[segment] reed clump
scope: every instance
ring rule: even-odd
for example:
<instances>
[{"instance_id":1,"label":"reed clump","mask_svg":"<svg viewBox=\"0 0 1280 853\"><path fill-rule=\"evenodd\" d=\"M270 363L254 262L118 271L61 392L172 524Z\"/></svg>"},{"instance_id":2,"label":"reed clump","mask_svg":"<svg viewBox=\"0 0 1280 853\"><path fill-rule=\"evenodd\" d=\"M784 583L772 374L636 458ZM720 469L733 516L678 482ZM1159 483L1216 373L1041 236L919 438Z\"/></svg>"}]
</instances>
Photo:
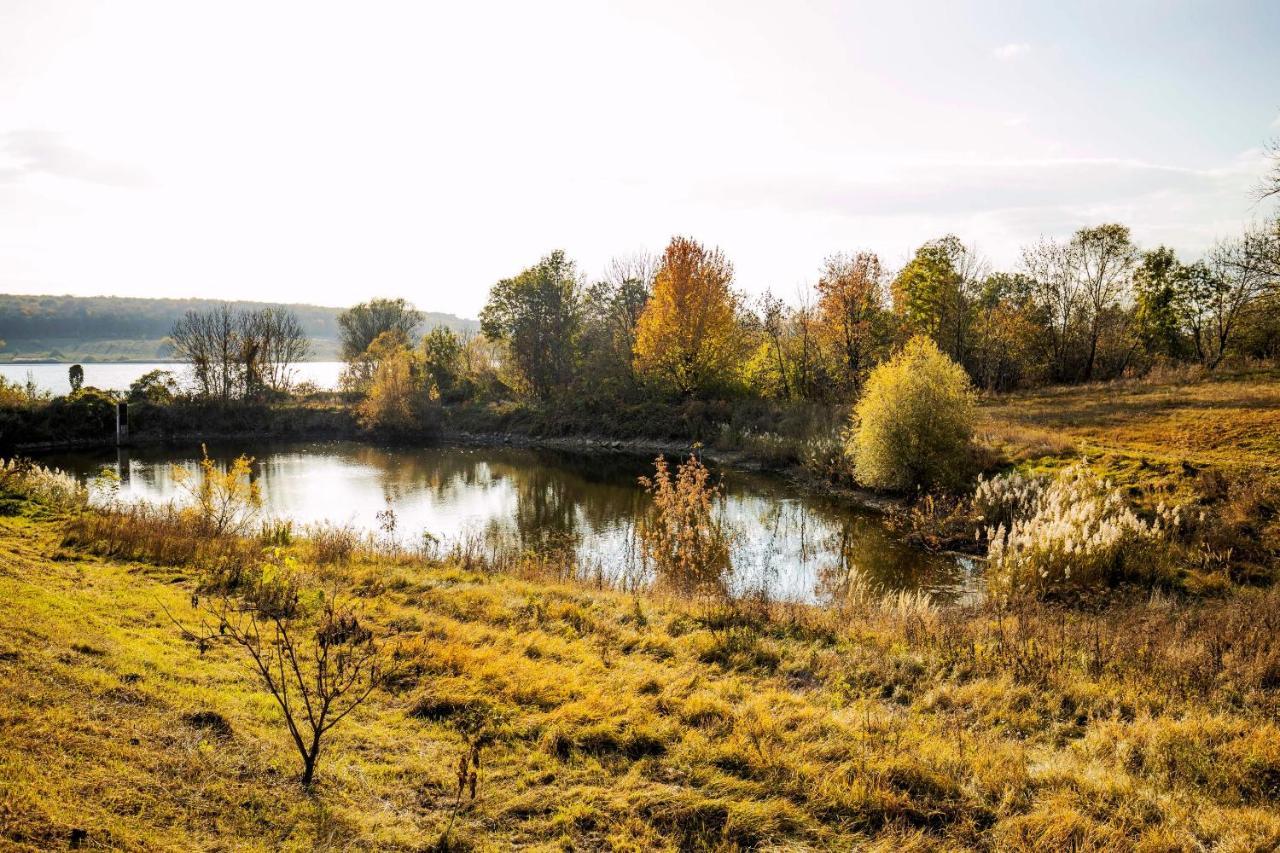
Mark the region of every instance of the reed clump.
<instances>
[{"instance_id":1,"label":"reed clump","mask_svg":"<svg viewBox=\"0 0 1280 853\"><path fill-rule=\"evenodd\" d=\"M1164 573L1169 542L1183 524L1180 508L1160 506L1150 521L1138 517L1121 493L1082 462L1067 467L1052 478L1029 478L1015 472L980 483L974 500L985 516L988 512L997 523L987 527L988 551L987 582L991 592L1005 599L1021 595L1041 597L1114 583L1124 579L1160 579Z\"/></svg>"},{"instance_id":2,"label":"reed clump","mask_svg":"<svg viewBox=\"0 0 1280 853\"><path fill-rule=\"evenodd\" d=\"M88 498L87 489L74 478L64 472L46 467L25 459L0 460L0 493L32 501L56 510L67 511L80 509L86 505Z\"/></svg>"}]
</instances>

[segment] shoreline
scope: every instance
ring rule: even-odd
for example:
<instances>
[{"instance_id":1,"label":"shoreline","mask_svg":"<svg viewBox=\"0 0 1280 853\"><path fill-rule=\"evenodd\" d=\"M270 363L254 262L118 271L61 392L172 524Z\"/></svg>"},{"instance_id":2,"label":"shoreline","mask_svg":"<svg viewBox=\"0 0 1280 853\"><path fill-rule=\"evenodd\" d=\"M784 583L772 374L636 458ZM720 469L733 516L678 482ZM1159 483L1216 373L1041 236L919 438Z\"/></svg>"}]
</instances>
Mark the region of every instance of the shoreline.
<instances>
[{"instance_id":1,"label":"shoreline","mask_svg":"<svg viewBox=\"0 0 1280 853\"><path fill-rule=\"evenodd\" d=\"M669 459L682 460L692 451L695 442L665 439L618 439L589 435L567 436L535 436L521 433L475 432L450 429L426 442L391 442L344 431L323 431L312 434L284 433L276 431L258 432L202 432L166 435L133 435L127 444L118 446L112 438L15 443L12 447L15 455L53 453L63 451L124 449L217 441L352 441L372 444L381 443L415 446L454 446L480 448L512 447L563 451L585 455L665 456ZM799 465L769 466L747 453L703 446L698 449L700 457L720 467L777 477L803 493L827 498L847 507L887 515L908 505L903 498L834 484L815 476Z\"/></svg>"}]
</instances>

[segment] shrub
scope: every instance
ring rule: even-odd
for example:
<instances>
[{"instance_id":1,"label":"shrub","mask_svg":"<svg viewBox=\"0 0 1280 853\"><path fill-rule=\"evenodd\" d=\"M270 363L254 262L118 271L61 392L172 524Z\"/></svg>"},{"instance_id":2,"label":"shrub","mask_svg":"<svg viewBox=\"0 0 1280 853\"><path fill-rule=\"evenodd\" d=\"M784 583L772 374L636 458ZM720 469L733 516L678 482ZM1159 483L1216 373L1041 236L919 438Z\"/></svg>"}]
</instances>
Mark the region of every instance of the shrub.
<instances>
[{"instance_id":1,"label":"shrub","mask_svg":"<svg viewBox=\"0 0 1280 853\"><path fill-rule=\"evenodd\" d=\"M178 392L178 386L177 381L172 371L157 369L146 373L131 383L128 393L128 401L133 402L148 402L159 405L171 403Z\"/></svg>"},{"instance_id":2,"label":"shrub","mask_svg":"<svg viewBox=\"0 0 1280 853\"><path fill-rule=\"evenodd\" d=\"M202 529L211 535L218 536L225 534L238 535L246 533L255 523L261 504L261 496L257 483L251 478L252 457L242 455L235 459L225 472L219 470L216 464L209 456L203 444L199 475L194 475L187 469L177 466L173 469L173 477L193 502L189 512L194 514L195 520Z\"/></svg>"},{"instance_id":3,"label":"shrub","mask_svg":"<svg viewBox=\"0 0 1280 853\"><path fill-rule=\"evenodd\" d=\"M869 487L901 491L938 486L959 487L968 471L975 408L974 397L968 376L960 366L944 355L930 339L919 335L909 341L901 352L872 371L856 408L846 452L852 457L856 478Z\"/></svg>"},{"instance_id":4,"label":"shrub","mask_svg":"<svg viewBox=\"0 0 1280 853\"><path fill-rule=\"evenodd\" d=\"M310 618L299 611L297 591L290 583L262 583L256 589L254 599L234 600L225 596L196 602L199 625L189 627L170 615L186 639L195 642L202 653L216 642L228 643L240 649L248 657L279 708L302 765L301 784L310 787L326 734L393 677L399 667L393 656L385 654L372 631L351 608L340 605L335 595L323 599L318 614Z\"/></svg>"},{"instance_id":5,"label":"shrub","mask_svg":"<svg viewBox=\"0 0 1280 853\"><path fill-rule=\"evenodd\" d=\"M1029 479L1013 473L979 486L983 504L998 517L1013 517L1007 527L1003 521L987 529L989 544L987 578L990 592L1006 599L1022 595L1040 597L1159 571L1161 560L1158 545L1181 525L1180 510L1160 506L1153 522L1142 521L1125 503L1120 493L1081 462L1062 470L1056 478Z\"/></svg>"},{"instance_id":6,"label":"shrub","mask_svg":"<svg viewBox=\"0 0 1280 853\"><path fill-rule=\"evenodd\" d=\"M645 558L653 564L658 582L683 591L722 592L730 561L730 534L718 510L723 494L720 485L711 483L709 471L694 454L678 467L673 477L664 457L660 456L655 460L655 476L640 478L640 482L653 497L653 512L639 525L639 536Z\"/></svg>"}]
</instances>

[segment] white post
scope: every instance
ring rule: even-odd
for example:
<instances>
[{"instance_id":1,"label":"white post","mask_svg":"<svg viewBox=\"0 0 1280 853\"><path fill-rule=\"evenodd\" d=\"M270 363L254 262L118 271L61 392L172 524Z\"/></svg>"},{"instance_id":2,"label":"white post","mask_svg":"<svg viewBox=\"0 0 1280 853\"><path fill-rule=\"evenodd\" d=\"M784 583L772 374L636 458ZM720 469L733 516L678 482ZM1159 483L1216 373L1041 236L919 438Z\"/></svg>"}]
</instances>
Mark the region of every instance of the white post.
<instances>
[{"instance_id":1,"label":"white post","mask_svg":"<svg viewBox=\"0 0 1280 853\"><path fill-rule=\"evenodd\" d=\"M117 446L122 446L127 445L129 436L128 415L128 404L125 402L118 402L116 409L116 440Z\"/></svg>"}]
</instances>

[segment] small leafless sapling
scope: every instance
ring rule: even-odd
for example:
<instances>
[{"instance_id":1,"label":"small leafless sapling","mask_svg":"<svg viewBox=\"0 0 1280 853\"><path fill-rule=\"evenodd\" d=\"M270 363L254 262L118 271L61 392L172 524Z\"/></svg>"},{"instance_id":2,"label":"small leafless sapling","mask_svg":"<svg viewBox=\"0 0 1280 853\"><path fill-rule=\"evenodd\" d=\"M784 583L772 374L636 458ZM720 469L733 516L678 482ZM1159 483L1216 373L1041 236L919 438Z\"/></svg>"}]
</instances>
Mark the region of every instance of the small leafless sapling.
<instances>
[{"instance_id":1,"label":"small leafless sapling","mask_svg":"<svg viewBox=\"0 0 1280 853\"><path fill-rule=\"evenodd\" d=\"M284 721L303 764L301 784L311 786L324 736L366 700L393 675L395 657L386 655L371 631L352 610L340 605L335 594L325 597L314 620L299 615L296 594L269 600L232 599L229 595L203 601L192 597L200 613L200 626L195 631L175 619L185 638L197 643L202 653L214 642L227 642L243 650L283 713Z\"/></svg>"}]
</instances>

